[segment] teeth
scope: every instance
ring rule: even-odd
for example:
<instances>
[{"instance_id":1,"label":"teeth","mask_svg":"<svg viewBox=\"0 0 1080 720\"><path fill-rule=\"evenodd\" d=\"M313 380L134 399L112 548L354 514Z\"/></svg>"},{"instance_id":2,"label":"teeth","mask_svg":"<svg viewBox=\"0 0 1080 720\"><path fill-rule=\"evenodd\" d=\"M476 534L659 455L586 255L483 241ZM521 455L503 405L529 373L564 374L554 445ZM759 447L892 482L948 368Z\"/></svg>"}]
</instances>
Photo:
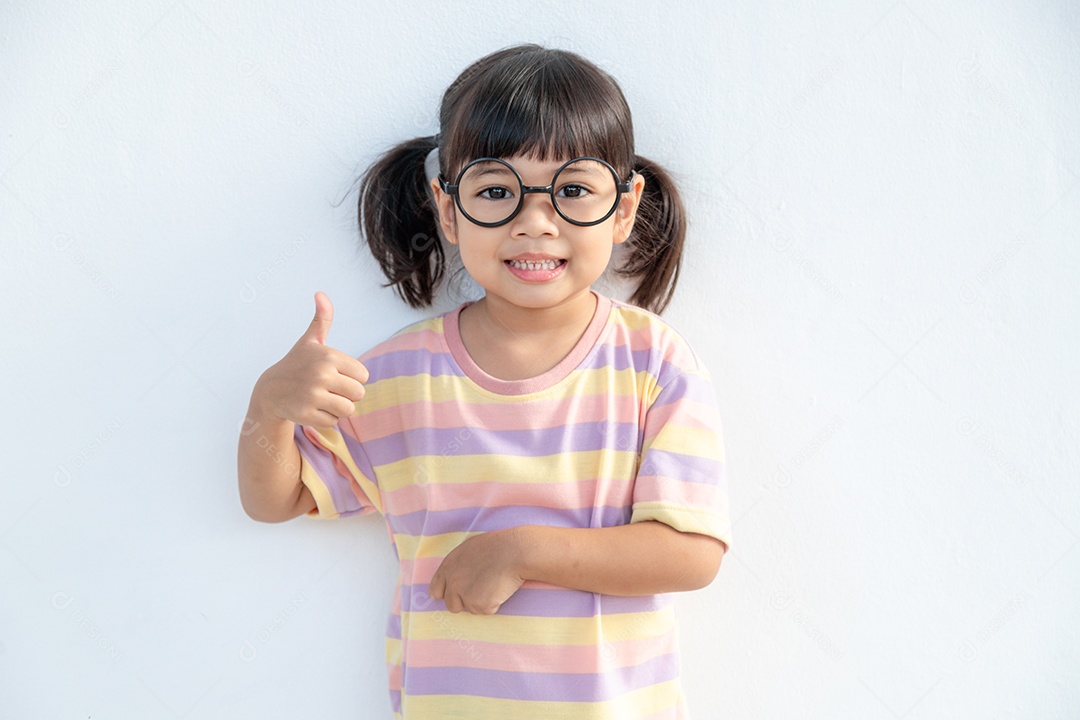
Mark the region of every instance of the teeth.
<instances>
[{"instance_id":1,"label":"teeth","mask_svg":"<svg viewBox=\"0 0 1080 720\"><path fill-rule=\"evenodd\" d=\"M529 261L521 261L513 260L508 263L519 269L535 271L536 270L553 270L559 265L559 261L551 260Z\"/></svg>"}]
</instances>

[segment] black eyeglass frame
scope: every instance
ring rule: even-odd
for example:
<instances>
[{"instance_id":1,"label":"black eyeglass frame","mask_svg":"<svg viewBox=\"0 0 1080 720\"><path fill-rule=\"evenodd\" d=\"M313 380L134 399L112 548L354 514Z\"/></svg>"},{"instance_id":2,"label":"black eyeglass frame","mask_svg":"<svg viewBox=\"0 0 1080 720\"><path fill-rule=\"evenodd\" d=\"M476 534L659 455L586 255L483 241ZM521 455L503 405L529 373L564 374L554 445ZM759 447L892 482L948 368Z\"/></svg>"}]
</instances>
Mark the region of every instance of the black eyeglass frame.
<instances>
[{"instance_id":1,"label":"black eyeglass frame","mask_svg":"<svg viewBox=\"0 0 1080 720\"><path fill-rule=\"evenodd\" d=\"M586 227L600 224L609 218L617 208L622 194L630 192L634 174L631 170L630 179L624 182L619 180L617 173L611 164L599 158L590 156L583 156L569 160L558 168L553 176L552 183L546 186L531 186L525 185L520 175L514 167L502 159L491 157L478 158L465 165L459 173L454 184L449 183L439 174L438 179L443 192L454 196L457 207L470 222L483 227L498 227L511 222L520 212L523 206L525 195L532 193L548 194L557 213L566 221L577 226ZM577 221L569 217L560 209L555 197L554 190L559 174L571 164L581 160L591 160L601 163L610 171L615 181L616 193L615 201L607 213L598 220L586 222ZM464 174L470 167L481 162L497 162L509 168L518 181L520 189L517 206L506 219L496 222L481 222L470 216L464 208L460 198L459 187Z\"/></svg>"}]
</instances>

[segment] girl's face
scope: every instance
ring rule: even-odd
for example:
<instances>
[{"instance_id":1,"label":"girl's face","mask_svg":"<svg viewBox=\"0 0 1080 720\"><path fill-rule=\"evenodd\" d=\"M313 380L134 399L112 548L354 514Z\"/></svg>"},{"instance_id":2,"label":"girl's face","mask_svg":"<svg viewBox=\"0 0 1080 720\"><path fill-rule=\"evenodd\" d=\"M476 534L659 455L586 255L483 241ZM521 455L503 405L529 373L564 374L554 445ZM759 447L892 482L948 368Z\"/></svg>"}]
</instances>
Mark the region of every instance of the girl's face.
<instances>
[{"instance_id":1,"label":"girl's face","mask_svg":"<svg viewBox=\"0 0 1080 720\"><path fill-rule=\"evenodd\" d=\"M441 227L448 242L458 245L464 266L472 278L490 294L521 308L542 309L561 305L586 293L606 269L615 244L624 242L630 234L644 184L643 176L634 174L630 192L621 194L615 212L602 223L586 227L574 225L560 216L553 206L549 194L526 194L520 212L506 224L490 228L476 225L460 213L452 196L443 192L437 178L432 181ZM543 162L522 156L504 158L516 169L525 185L545 186L551 183L554 173L568 158ZM547 267L527 266L528 261L541 262Z\"/></svg>"}]
</instances>

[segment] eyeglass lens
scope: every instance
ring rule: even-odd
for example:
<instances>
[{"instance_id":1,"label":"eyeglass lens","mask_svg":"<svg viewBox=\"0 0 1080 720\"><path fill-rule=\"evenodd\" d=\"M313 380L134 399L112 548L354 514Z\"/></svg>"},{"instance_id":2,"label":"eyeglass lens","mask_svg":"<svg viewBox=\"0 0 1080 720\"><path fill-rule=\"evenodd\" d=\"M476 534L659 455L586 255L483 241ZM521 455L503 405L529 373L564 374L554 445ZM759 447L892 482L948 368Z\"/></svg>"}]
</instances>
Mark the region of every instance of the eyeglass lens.
<instances>
[{"instance_id":1,"label":"eyeglass lens","mask_svg":"<svg viewBox=\"0 0 1080 720\"><path fill-rule=\"evenodd\" d=\"M575 222L590 223L606 216L617 202L616 178L608 167L594 160L580 159L567 165L559 171L553 182L554 202L563 215ZM466 169L459 182L459 199L466 214L476 221L486 223L500 223L514 214L522 195L522 186L508 165L495 161L483 161L475 164Z\"/></svg>"}]
</instances>

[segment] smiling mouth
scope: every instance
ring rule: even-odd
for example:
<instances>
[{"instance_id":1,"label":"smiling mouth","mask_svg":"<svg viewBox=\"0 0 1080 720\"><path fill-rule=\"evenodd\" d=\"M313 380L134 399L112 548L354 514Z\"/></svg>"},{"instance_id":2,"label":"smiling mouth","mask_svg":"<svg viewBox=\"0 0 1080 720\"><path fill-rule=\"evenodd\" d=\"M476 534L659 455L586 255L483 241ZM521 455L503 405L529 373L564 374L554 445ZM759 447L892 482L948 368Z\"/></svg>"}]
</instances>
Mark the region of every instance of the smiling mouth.
<instances>
[{"instance_id":1,"label":"smiling mouth","mask_svg":"<svg viewBox=\"0 0 1080 720\"><path fill-rule=\"evenodd\" d=\"M521 270L533 271L542 270L553 270L566 263L565 259L557 260L540 260L528 261L510 260L504 261L506 264Z\"/></svg>"}]
</instances>

